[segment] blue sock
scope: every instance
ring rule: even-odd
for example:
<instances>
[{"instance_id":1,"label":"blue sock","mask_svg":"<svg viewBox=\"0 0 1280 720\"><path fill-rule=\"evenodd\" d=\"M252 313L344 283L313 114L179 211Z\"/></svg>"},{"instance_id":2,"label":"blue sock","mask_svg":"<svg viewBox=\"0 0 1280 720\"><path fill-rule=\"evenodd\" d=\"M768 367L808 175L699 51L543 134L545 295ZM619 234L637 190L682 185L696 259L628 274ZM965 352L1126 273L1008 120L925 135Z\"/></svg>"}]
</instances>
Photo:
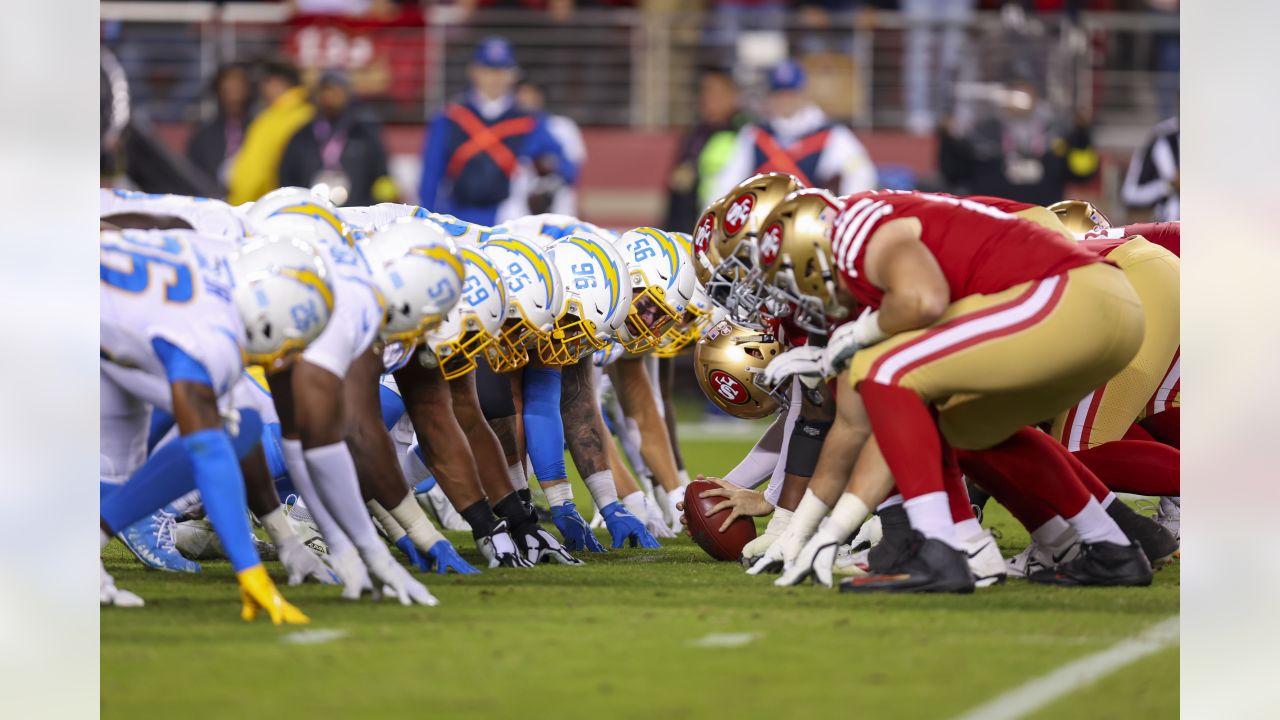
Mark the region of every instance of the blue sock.
<instances>
[{"instance_id":1,"label":"blue sock","mask_svg":"<svg viewBox=\"0 0 1280 720\"><path fill-rule=\"evenodd\" d=\"M428 477L416 484L413 490L414 494L421 494L429 491L437 485L437 482L433 475Z\"/></svg>"},{"instance_id":2,"label":"blue sock","mask_svg":"<svg viewBox=\"0 0 1280 720\"><path fill-rule=\"evenodd\" d=\"M182 437L181 446L185 451L194 470L195 485L200 491L206 513L235 571L239 572L260 564L248 519L245 487L234 447L228 434L220 429L205 429ZM260 428L252 437L256 440L261 432Z\"/></svg>"},{"instance_id":3,"label":"blue sock","mask_svg":"<svg viewBox=\"0 0 1280 720\"><path fill-rule=\"evenodd\" d=\"M105 483L101 484L100 514L113 531L121 531L187 493L196 487L192 464L182 443L172 442L160 446L124 485L109 486Z\"/></svg>"},{"instance_id":4,"label":"blue sock","mask_svg":"<svg viewBox=\"0 0 1280 720\"><path fill-rule=\"evenodd\" d=\"M560 408L561 392L561 374L556 368L525 368L523 372L523 415L526 443L534 474L540 483L567 478L564 453L564 431Z\"/></svg>"},{"instance_id":5,"label":"blue sock","mask_svg":"<svg viewBox=\"0 0 1280 720\"><path fill-rule=\"evenodd\" d=\"M405 412L405 406L401 397L396 393L384 385L380 385L380 401L383 420L386 427L389 430L396 425Z\"/></svg>"}]
</instances>

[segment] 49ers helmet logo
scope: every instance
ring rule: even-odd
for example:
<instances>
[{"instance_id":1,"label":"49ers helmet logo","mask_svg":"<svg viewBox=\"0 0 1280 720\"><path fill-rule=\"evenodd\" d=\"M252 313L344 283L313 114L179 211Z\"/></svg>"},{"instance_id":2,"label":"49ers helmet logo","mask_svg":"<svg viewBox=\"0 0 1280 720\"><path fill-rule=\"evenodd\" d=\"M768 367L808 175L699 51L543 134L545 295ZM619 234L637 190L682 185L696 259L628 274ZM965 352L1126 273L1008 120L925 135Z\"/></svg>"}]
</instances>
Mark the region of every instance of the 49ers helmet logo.
<instances>
[{"instance_id":1,"label":"49ers helmet logo","mask_svg":"<svg viewBox=\"0 0 1280 720\"><path fill-rule=\"evenodd\" d=\"M708 212L703 217L696 228L692 239L692 243L695 253L705 255L709 247L711 238L716 225L714 213Z\"/></svg>"},{"instance_id":2,"label":"49ers helmet logo","mask_svg":"<svg viewBox=\"0 0 1280 720\"><path fill-rule=\"evenodd\" d=\"M736 405L741 405L747 402L749 395L743 384L731 375L721 370L712 370L707 376L712 386L722 399Z\"/></svg>"},{"instance_id":3,"label":"49ers helmet logo","mask_svg":"<svg viewBox=\"0 0 1280 720\"><path fill-rule=\"evenodd\" d=\"M724 228L726 235L735 235L743 229L754 207L755 199L753 194L747 193L735 199L725 211Z\"/></svg>"},{"instance_id":4,"label":"49ers helmet logo","mask_svg":"<svg viewBox=\"0 0 1280 720\"><path fill-rule=\"evenodd\" d=\"M772 265L777 258L780 251L782 234L783 230L781 223L775 222L768 227L761 236L759 242L759 256L760 260L763 265Z\"/></svg>"}]
</instances>

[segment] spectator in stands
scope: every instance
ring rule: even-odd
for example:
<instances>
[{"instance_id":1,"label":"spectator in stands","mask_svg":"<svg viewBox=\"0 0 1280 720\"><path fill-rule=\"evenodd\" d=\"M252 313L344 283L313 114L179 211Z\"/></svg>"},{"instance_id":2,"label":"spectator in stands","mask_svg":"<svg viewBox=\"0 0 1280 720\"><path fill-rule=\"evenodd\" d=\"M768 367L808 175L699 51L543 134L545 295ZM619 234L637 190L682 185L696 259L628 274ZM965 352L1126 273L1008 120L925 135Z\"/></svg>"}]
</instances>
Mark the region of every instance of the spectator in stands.
<instances>
[{"instance_id":1,"label":"spectator in stands","mask_svg":"<svg viewBox=\"0 0 1280 720\"><path fill-rule=\"evenodd\" d=\"M714 198L712 194L715 179L729 158L738 132L746 122L740 107L737 87L729 73L723 70L713 69L702 72L699 82L697 124L688 130L681 141L676 161L668 176L668 194L667 207L663 228L690 233L703 208Z\"/></svg>"},{"instance_id":2,"label":"spectator in stands","mask_svg":"<svg viewBox=\"0 0 1280 720\"><path fill-rule=\"evenodd\" d=\"M1088 181L1099 167L1098 155L1092 144L1091 130L1086 120L1079 117L1063 123L1048 101L1041 99L1036 85L1023 68L1015 71L1019 78L1009 86L998 106L981 111L971 130L948 118L939 130L939 168L951 191L959 194L992 195L1039 205L1047 205L1064 198L1066 183Z\"/></svg>"},{"instance_id":3,"label":"spectator in stands","mask_svg":"<svg viewBox=\"0 0 1280 720\"><path fill-rule=\"evenodd\" d=\"M733 150L713 183L712 196L717 197L729 191L739 182L756 173L767 172L788 172L809 186L826 188L841 195L873 189L876 183L876 170L866 150L847 126L830 120L806 92L806 73L798 63L788 60L772 69L769 75L768 115L764 119L744 127L738 132Z\"/></svg>"},{"instance_id":4,"label":"spectator in stands","mask_svg":"<svg viewBox=\"0 0 1280 720\"><path fill-rule=\"evenodd\" d=\"M264 108L247 127L243 144L233 161L228 181L228 202L235 204L253 201L279 186L278 171L285 147L297 130L311 120L315 110L309 101L306 88L301 85L299 73L292 64L281 61L267 63L264 77L259 86L259 92Z\"/></svg>"},{"instance_id":5,"label":"spectator in stands","mask_svg":"<svg viewBox=\"0 0 1280 720\"><path fill-rule=\"evenodd\" d=\"M388 175L386 150L382 141L380 123L365 109L351 103L351 89L346 74L337 70L328 70L319 77L313 96L316 112L314 118L293 135L285 149L279 171L280 185L309 187L321 183L328 185L335 203L362 206L398 200L395 185Z\"/></svg>"},{"instance_id":6,"label":"spectator in stands","mask_svg":"<svg viewBox=\"0 0 1280 720\"><path fill-rule=\"evenodd\" d=\"M949 86L954 80L961 62L966 30L964 26L974 17L975 0L902 0L901 7L906 26L903 62L903 82L907 114L906 125L911 132L922 135L933 132L942 102L938 88Z\"/></svg>"},{"instance_id":7,"label":"spectator in stands","mask_svg":"<svg viewBox=\"0 0 1280 720\"><path fill-rule=\"evenodd\" d=\"M517 76L516 60L508 40L495 36L482 41L476 48L467 74L471 85L463 98L449 104L432 120L426 137L419 203L430 210L452 214L467 221L489 226L529 213L529 197L536 181L544 189L558 181L571 184L577 180L576 168L567 158L563 149L548 129L545 115L531 114L516 105L513 90Z\"/></svg>"},{"instance_id":8,"label":"spectator in stands","mask_svg":"<svg viewBox=\"0 0 1280 720\"><path fill-rule=\"evenodd\" d=\"M1178 117L1172 117L1157 124L1152 133L1133 156L1121 189L1121 197L1132 215L1149 213L1155 221L1170 221L1180 219L1180 134Z\"/></svg>"},{"instance_id":9,"label":"spectator in stands","mask_svg":"<svg viewBox=\"0 0 1280 720\"><path fill-rule=\"evenodd\" d=\"M561 146L568 161L580 170L586 162L587 152L581 131L576 122L567 116L552 114L546 111L546 101L542 90L536 84L526 81L520 83L516 90L516 105L530 113L544 115L548 130ZM530 210L534 213L549 212L577 216L577 199L575 185L556 181L557 176L545 176L553 179L549 183L544 179L535 183L535 187L530 196Z\"/></svg>"},{"instance_id":10,"label":"spectator in stands","mask_svg":"<svg viewBox=\"0 0 1280 720\"><path fill-rule=\"evenodd\" d=\"M186 150L188 159L198 168L206 173L225 192L232 159L241 146L248 123L252 88L246 67L238 63L230 63L219 68L212 84L216 102L215 115L199 125L191 137Z\"/></svg>"}]
</instances>

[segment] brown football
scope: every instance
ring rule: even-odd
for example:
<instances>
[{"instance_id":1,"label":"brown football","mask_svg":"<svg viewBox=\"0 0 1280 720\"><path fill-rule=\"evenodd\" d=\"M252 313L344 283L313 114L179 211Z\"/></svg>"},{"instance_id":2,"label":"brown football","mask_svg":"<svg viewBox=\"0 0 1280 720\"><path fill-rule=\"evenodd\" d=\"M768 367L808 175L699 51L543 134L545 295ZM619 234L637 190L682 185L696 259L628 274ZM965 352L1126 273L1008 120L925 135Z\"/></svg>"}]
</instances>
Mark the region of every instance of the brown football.
<instances>
[{"instance_id":1,"label":"brown football","mask_svg":"<svg viewBox=\"0 0 1280 720\"><path fill-rule=\"evenodd\" d=\"M690 483L686 488L684 513L691 536L700 547L715 559L725 561L738 561L744 546L757 537L754 521L749 517L739 517L723 533L718 530L730 514L730 510L723 510L708 517L705 513L725 498L718 497L700 498L701 493L718 487L715 483L701 480Z\"/></svg>"}]
</instances>

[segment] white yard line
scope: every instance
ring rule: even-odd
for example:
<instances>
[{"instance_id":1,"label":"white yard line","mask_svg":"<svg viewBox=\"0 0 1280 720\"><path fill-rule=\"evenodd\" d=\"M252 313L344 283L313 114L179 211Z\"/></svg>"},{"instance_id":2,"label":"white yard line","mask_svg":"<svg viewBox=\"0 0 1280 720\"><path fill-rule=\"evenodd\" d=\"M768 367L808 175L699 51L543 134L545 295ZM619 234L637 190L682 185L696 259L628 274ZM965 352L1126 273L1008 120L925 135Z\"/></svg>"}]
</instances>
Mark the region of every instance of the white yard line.
<instances>
[{"instance_id":1,"label":"white yard line","mask_svg":"<svg viewBox=\"0 0 1280 720\"><path fill-rule=\"evenodd\" d=\"M1010 720L1023 717L1080 688L1086 686L1115 671L1169 646L1177 644L1179 639L1179 616L1174 616L1151 627L1134 637L1120 642L1106 649L1072 662L1001 695L991 701L958 716L955 720Z\"/></svg>"},{"instance_id":2,"label":"white yard line","mask_svg":"<svg viewBox=\"0 0 1280 720\"><path fill-rule=\"evenodd\" d=\"M688 643L691 647L710 648L734 648L744 646L765 636L763 632L747 632L745 633L711 633Z\"/></svg>"},{"instance_id":3,"label":"white yard line","mask_svg":"<svg viewBox=\"0 0 1280 720\"><path fill-rule=\"evenodd\" d=\"M346 630L334 629L309 629L291 633L282 637L282 642L293 644L310 645L328 643L343 638L348 634Z\"/></svg>"}]
</instances>

